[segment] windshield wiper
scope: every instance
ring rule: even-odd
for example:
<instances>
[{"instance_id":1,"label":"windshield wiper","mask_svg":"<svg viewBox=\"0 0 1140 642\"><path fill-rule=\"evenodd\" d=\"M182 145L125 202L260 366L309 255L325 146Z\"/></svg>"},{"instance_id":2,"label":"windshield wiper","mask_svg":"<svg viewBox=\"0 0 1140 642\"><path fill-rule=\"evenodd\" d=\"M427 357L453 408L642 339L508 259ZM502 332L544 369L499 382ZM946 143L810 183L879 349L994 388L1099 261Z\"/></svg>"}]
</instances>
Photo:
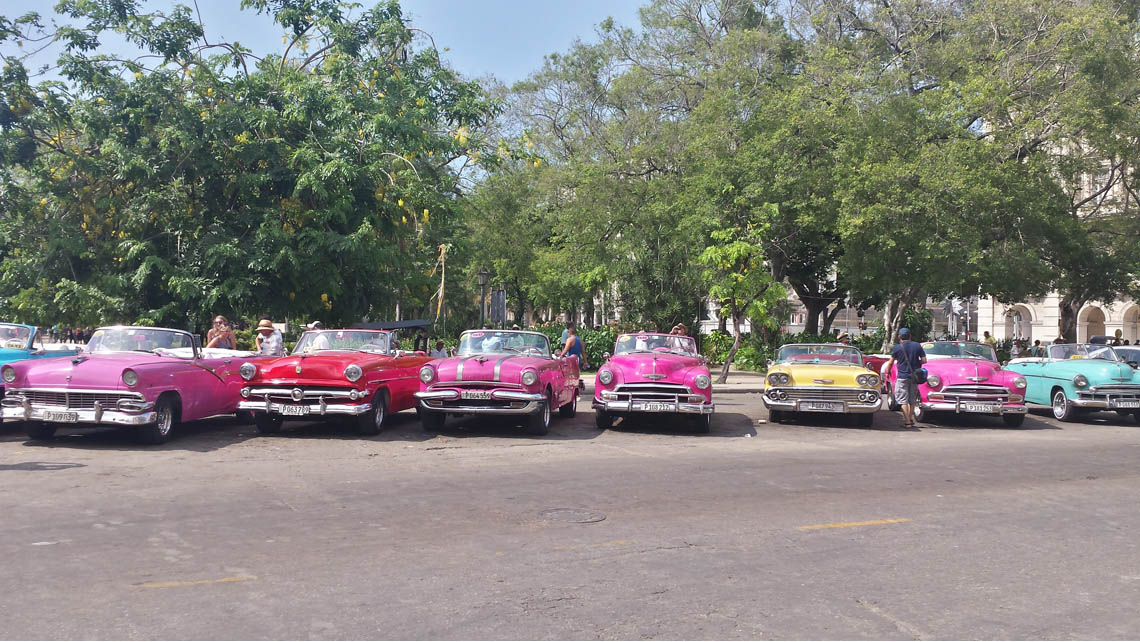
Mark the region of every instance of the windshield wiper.
<instances>
[{"instance_id":1,"label":"windshield wiper","mask_svg":"<svg viewBox=\"0 0 1140 642\"><path fill-rule=\"evenodd\" d=\"M157 354L158 353L154 350L144 349L133 349L129 351L136 352L141 352L153 354Z\"/></svg>"}]
</instances>

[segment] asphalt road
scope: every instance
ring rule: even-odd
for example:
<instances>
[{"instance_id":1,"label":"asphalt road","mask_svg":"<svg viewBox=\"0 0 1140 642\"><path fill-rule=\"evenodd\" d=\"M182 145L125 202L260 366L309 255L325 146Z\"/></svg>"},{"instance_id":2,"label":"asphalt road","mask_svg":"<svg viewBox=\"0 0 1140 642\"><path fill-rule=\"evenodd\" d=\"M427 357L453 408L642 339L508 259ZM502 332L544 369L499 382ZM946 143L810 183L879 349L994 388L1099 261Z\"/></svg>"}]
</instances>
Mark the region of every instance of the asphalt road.
<instances>
[{"instance_id":1,"label":"asphalt road","mask_svg":"<svg viewBox=\"0 0 1140 642\"><path fill-rule=\"evenodd\" d=\"M165 447L139 447L121 432L31 442L7 427L0 434L0 633L3 638L515 638L825 638L1140 638L1140 511L1140 425L1103 412L1079 423L1058 425L1041 410L1015 430L989 418L903 430L898 415L881 411L872 430L834 422L769 424L756 394L720 395L711 435L688 434L683 426L639 424L598 432L585 402L576 420L559 420L545 439L490 422L449 423L441 434L423 434L412 413L401 413L380 437L361 439L335 426L304 424L266 438L226 417L190 424Z\"/></svg>"}]
</instances>

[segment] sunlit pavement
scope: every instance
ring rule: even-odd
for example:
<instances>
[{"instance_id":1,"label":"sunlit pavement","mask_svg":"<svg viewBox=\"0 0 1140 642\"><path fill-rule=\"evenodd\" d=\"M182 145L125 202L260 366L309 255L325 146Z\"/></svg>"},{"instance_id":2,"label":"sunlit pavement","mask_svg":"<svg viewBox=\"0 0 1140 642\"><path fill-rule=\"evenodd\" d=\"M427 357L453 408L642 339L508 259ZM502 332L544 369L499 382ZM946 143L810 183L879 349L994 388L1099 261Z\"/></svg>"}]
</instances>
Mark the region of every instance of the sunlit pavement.
<instances>
[{"instance_id":1,"label":"sunlit pavement","mask_svg":"<svg viewBox=\"0 0 1140 642\"><path fill-rule=\"evenodd\" d=\"M781 424L768 423L758 394L720 394L711 435L696 435L682 422L641 421L597 431L587 398L574 419L554 418L550 436L536 437L497 421L450 421L440 433L423 433L412 412L400 413L379 437L359 438L344 426L288 423L283 434L264 437L226 417L189 424L165 447L139 447L124 431L64 437L46 443L28 441L8 424L0 434L0 543L5 572L0 575L0 628L6 638L1128 638L1140 637L1140 553L1137 549L1140 427L1133 419L1102 412L1062 425L1040 409L1014 430L995 418L945 419L907 431L897 413L879 412L872 428L856 428L841 418L802 416Z\"/></svg>"}]
</instances>

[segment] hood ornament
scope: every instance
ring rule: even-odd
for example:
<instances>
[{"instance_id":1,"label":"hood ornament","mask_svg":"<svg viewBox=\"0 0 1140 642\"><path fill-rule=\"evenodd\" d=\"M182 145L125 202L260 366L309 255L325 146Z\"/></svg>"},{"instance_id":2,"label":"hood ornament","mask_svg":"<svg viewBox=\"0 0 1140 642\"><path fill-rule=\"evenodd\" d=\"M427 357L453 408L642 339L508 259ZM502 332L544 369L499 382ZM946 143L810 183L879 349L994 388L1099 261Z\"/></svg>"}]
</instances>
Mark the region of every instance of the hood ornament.
<instances>
[{"instance_id":1,"label":"hood ornament","mask_svg":"<svg viewBox=\"0 0 1140 642\"><path fill-rule=\"evenodd\" d=\"M302 367L300 363L298 363L295 368L295 373L300 375L302 371Z\"/></svg>"},{"instance_id":2,"label":"hood ornament","mask_svg":"<svg viewBox=\"0 0 1140 642\"><path fill-rule=\"evenodd\" d=\"M644 375L645 379L657 380L665 378L667 376L664 374L659 374L656 372L657 362L657 358L654 354L652 361L653 372L649 374Z\"/></svg>"}]
</instances>

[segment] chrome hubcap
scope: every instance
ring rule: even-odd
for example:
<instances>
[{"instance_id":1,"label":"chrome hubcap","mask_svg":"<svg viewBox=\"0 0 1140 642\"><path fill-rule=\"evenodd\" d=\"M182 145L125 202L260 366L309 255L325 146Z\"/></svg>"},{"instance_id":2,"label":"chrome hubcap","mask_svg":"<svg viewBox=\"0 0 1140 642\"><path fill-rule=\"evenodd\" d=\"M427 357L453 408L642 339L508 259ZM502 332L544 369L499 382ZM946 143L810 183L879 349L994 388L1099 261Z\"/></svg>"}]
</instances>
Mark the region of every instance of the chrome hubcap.
<instances>
[{"instance_id":1,"label":"chrome hubcap","mask_svg":"<svg viewBox=\"0 0 1140 642\"><path fill-rule=\"evenodd\" d=\"M544 425L548 425L550 421L551 413L551 402L548 396L547 402L544 406L543 413L543 417Z\"/></svg>"},{"instance_id":2,"label":"chrome hubcap","mask_svg":"<svg viewBox=\"0 0 1140 642\"><path fill-rule=\"evenodd\" d=\"M172 420L172 412L169 407L164 406L163 408L159 410L157 420L159 431L162 435L168 434L171 428Z\"/></svg>"},{"instance_id":3,"label":"chrome hubcap","mask_svg":"<svg viewBox=\"0 0 1140 642\"><path fill-rule=\"evenodd\" d=\"M1059 392L1054 396L1053 408L1055 417L1058 418L1062 417L1065 413L1067 402L1067 400L1063 392Z\"/></svg>"},{"instance_id":4,"label":"chrome hubcap","mask_svg":"<svg viewBox=\"0 0 1140 642\"><path fill-rule=\"evenodd\" d=\"M382 427L385 417L385 406L381 403L376 406L375 413L375 425L378 427Z\"/></svg>"}]
</instances>

